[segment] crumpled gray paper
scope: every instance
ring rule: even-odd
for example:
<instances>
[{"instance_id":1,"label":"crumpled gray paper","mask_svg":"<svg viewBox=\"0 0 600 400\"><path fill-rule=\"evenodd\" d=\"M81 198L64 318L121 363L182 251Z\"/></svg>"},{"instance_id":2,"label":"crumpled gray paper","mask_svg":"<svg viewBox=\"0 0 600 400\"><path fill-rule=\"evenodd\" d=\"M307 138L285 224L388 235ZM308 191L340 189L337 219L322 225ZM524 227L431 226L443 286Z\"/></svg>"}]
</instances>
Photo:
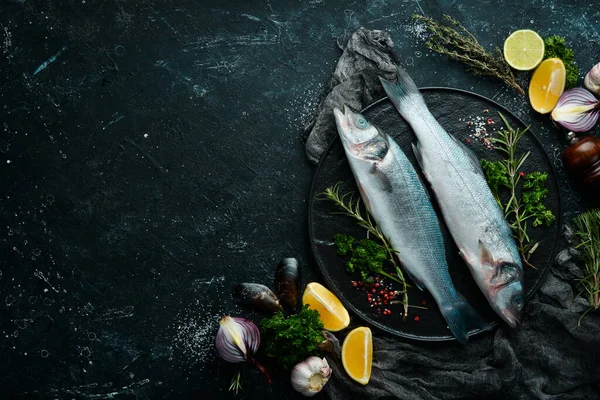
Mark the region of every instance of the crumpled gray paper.
<instances>
[{"instance_id":1,"label":"crumpled gray paper","mask_svg":"<svg viewBox=\"0 0 600 400\"><path fill-rule=\"evenodd\" d=\"M356 110L360 110L377 100L385 96L384 92L378 77L381 76L391 80L395 79L397 59L393 49L393 43L388 33L382 31L360 28L351 35L338 38L338 46L344 51L338 62L333 76L326 89L327 95L317 108L317 116L304 128L308 135L306 142L306 154L311 162L317 163L331 141L337 134L333 112L334 107L348 106Z\"/></svg>"}]
</instances>

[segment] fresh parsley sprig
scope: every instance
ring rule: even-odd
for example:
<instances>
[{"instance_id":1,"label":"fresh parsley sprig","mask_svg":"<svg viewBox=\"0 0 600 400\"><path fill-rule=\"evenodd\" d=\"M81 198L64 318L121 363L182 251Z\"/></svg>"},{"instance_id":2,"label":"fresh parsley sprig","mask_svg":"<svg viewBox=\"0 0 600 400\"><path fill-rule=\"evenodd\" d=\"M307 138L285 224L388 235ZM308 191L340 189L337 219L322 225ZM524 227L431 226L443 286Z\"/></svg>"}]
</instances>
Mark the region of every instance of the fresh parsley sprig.
<instances>
[{"instance_id":1,"label":"fresh parsley sprig","mask_svg":"<svg viewBox=\"0 0 600 400\"><path fill-rule=\"evenodd\" d=\"M357 221L358 225L367 230L367 235L372 235L380 241L382 247L386 252L388 260L393 266L397 275L393 276L382 269L378 273L387 277L401 284L402 288L398 291L403 295L402 303L404 307L404 319L408 314L408 290L409 286L399 265L396 259L396 253L399 253L391 247L388 240L378 227L372 222L368 212L364 217L361 208L361 204L360 197L354 202L354 192L349 192L341 196L339 190L341 183L340 181L332 187L329 187L323 192L318 195L318 199L325 199L334 202L341 211L338 213L351 217ZM352 243L350 243L350 248L352 247ZM371 258L367 255L367 259Z\"/></svg>"},{"instance_id":2,"label":"fresh parsley sprig","mask_svg":"<svg viewBox=\"0 0 600 400\"><path fill-rule=\"evenodd\" d=\"M505 154L503 160L492 162L485 160L480 161L489 187L500 207L504 210L505 216L513 231L522 258L525 264L535 269L534 265L529 262L531 256L538 246L540 242L532 243L528 233L528 223L535 227L542 225L551 226L555 221L555 216L543 203L548 191L545 185L547 173L533 172L526 175L522 172L522 168L529 156L531 151L519 154L518 149L518 143L529 128L521 129L513 129L504 116L500 112L499 114L506 128L498 132L498 137L489 139L494 143L496 149ZM501 188L508 189L509 199L503 204L500 194Z\"/></svg>"},{"instance_id":3,"label":"fresh parsley sprig","mask_svg":"<svg viewBox=\"0 0 600 400\"><path fill-rule=\"evenodd\" d=\"M265 352L267 356L275 360L285 369L290 369L297 363L304 360L309 356L314 355L320 352L320 346L324 340L323 332L323 324L319 317L319 312L308 308L305 304L299 313L291 315L286 318L281 311L277 312L270 318L263 319L260 324L262 340L265 345Z\"/></svg>"}]
</instances>

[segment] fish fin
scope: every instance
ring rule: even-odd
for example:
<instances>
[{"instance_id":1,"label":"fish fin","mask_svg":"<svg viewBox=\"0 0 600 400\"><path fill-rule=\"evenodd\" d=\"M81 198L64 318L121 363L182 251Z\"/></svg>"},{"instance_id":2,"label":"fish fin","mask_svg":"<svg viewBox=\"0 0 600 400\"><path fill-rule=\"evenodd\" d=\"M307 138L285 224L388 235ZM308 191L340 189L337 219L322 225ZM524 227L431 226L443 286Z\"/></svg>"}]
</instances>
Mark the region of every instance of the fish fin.
<instances>
[{"instance_id":1,"label":"fish fin","mask_svg":"<svg viewBox=\"0 0 600 400\"><path fill-rule=\"evenodd\" d=\"M374 180L381 191L388 192L392 192L393 188L391 183L387 175L382 171L378 168L378 164L374 161L369 172L374 178Z\"/></svg>"},{"instance_id":2,"label":"fish fin","mask_svg":"<svg viewBox=\"0 0 600 400\"><path fill-rule=\"evenodd\" d=\"M414 82L405 70L397 66L397 84L380 77L379 78L386 93L391 102L403 117L411 109L418 108L425 105L423 98Z\"/></svg>"},{"instance_id":3,"label":"fish fin","mask_svg":"<svg viewBox=\"0 0 600 400\"><path fill-rule=\"evenodd\" d=\"M404 271L412 281L415 285L416 287L422 291L424 290L424 284L420 280L415 278L405 267L404 270Z\"/></svg>"},{"instance_id":4,"label":"fish fin","mask_svg":"<svg viewBox=\"0 0 600 400\"><path fill-rule=\"evenodd\" d=\"M411 143L413 152L421 169L422 171L423 169L423 164L422 155L420 150L420 146L417 141L416 145L415 143Z\"/></svg>"},{"instance_id":5,"label":"fish fin","mask_svg":"<svg viewBox=\"0 0 600 400\"><path fill-rule=\"evenodd\" d=\"M358 188L361 195L361 197L366 207L368 212L372 215L372 211L370 199L369 199L367 194L365 190L364 191L364 186L359 182L357 182Z\"/></svg>"},{"instance_id":6,"label":"fish fin","mask_svg":"<svg viewBox=\"0 0 600 400\"><path fill-rule=\"evenodd\" d=\"M468 334L470 330L475 329L487 330L491 328L491 325L484 320L468 303L463 296L457 293L457 298L449 302L450 306L440 307L441 312L452 333L459 342L466 345L468 340Z\"/></svg>"},{"instance_id":7,"label":"fish fin","mask_svg":"<svg viewBox=\"0 0 600 400\"><path fill-rule=\"evenodd\" d=\"M493 257L481 239L479 241L479 247L481 252L480 261L482 265L492 265L493 263Z\"/></svg>"},{"instance_id":8,"label":"fish fin","mask_svg":"<svg viewBox=\"0 0 600 400\"><path fill-rule=\"evenodd\" d=\"M454 136L454 135L450 134L449 135L454 142L461 148L468 157L468 158L471 162L473 168L475 172L477 172L483 175L483 171L480 162L478 158L475 154L472 149L471 149L465 144L459 140Z\"/></svg>"}]
</instances>

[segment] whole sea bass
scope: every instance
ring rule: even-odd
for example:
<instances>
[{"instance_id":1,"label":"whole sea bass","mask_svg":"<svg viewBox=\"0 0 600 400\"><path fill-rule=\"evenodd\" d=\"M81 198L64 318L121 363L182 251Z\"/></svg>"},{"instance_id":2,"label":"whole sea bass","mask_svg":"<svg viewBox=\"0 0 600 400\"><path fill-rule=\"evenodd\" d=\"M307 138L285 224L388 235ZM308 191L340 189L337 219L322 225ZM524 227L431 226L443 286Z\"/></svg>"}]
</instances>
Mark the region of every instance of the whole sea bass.
<instances>
[{"instance_id":1,"label":"whole sea bass","mask_svg":"<svg viewBox=\"0 0 600 400\"><path fill-rule=\"evenodd\" d=\"M429 111L422 96L412 80L404 70L398 68L397 74L398 80L397 84L381 79L386 93L403 118L408 122L416 134L418 142L413 148L420 165L434 192L449 230L460 251L462 257L468 265L475 280L494 310L512 327L516 327L519 322L520 312L524 304L523 293L523 269L519 252L503 213L497 204L488 186L478 159L471 150L451 135L446 132Z\"/></svg>"},{"instance_id":2,"label":"whole sea bass","mask_svg":"<svg viewBox=\"0 0 600 400\"><path fill-rule=\"evenodd\" d=\"M466 344L469 328L486 328L486 324L455 289L450 277L445 256L445 249L439 223L424 186L410 162L394 140L371 124L361 115L344 108L343 113L336 107L334 113L339 135L363 200L381 231L389 240L391 246L399 252L398 257L404 268L418 287L427 288L436 301L443 316L455 337L462 343Z\"/></svg>"}]
</instances>

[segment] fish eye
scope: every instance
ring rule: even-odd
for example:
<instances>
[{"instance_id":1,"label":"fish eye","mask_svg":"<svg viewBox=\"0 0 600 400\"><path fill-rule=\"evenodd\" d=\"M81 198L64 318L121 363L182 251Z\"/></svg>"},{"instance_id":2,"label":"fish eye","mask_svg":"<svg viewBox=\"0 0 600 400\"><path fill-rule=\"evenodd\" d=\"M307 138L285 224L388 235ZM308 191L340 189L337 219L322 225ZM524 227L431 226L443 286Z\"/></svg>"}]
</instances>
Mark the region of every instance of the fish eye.
<instances>
[{"instance_id":1,"label":"fish eye","mask_svg":"<svg viewBox=\"0 0 600 400\"><path fill-rule=\"evenodd\" d=\"M513 297L512 302L514 307L520 310L523 307L524 303L523 297L521 295L517 295Z\"/></svg>"},{"instance_id":2,"label":"fish eye","mask_svg":"<svg viewBox=\"0 0 600 400\"><path fill-rule=\"evenodd\" d=\"M357 118L356 123L357 127L363 129L367 127L369 123L368 122L365 118L361 116L362 117Z\"/></svg>"},{"instance_id":3,"label":"fish eye","mask_svg":"<svg viewBox=\"0 0 600 400\"><path fill-rule=\"evenodd\" d=\"M517 272L516 267L512 265L508 264L507 264L502 267L502 273L507 275L511 277L515 276Z\"/></svg>"}]
</instances>

